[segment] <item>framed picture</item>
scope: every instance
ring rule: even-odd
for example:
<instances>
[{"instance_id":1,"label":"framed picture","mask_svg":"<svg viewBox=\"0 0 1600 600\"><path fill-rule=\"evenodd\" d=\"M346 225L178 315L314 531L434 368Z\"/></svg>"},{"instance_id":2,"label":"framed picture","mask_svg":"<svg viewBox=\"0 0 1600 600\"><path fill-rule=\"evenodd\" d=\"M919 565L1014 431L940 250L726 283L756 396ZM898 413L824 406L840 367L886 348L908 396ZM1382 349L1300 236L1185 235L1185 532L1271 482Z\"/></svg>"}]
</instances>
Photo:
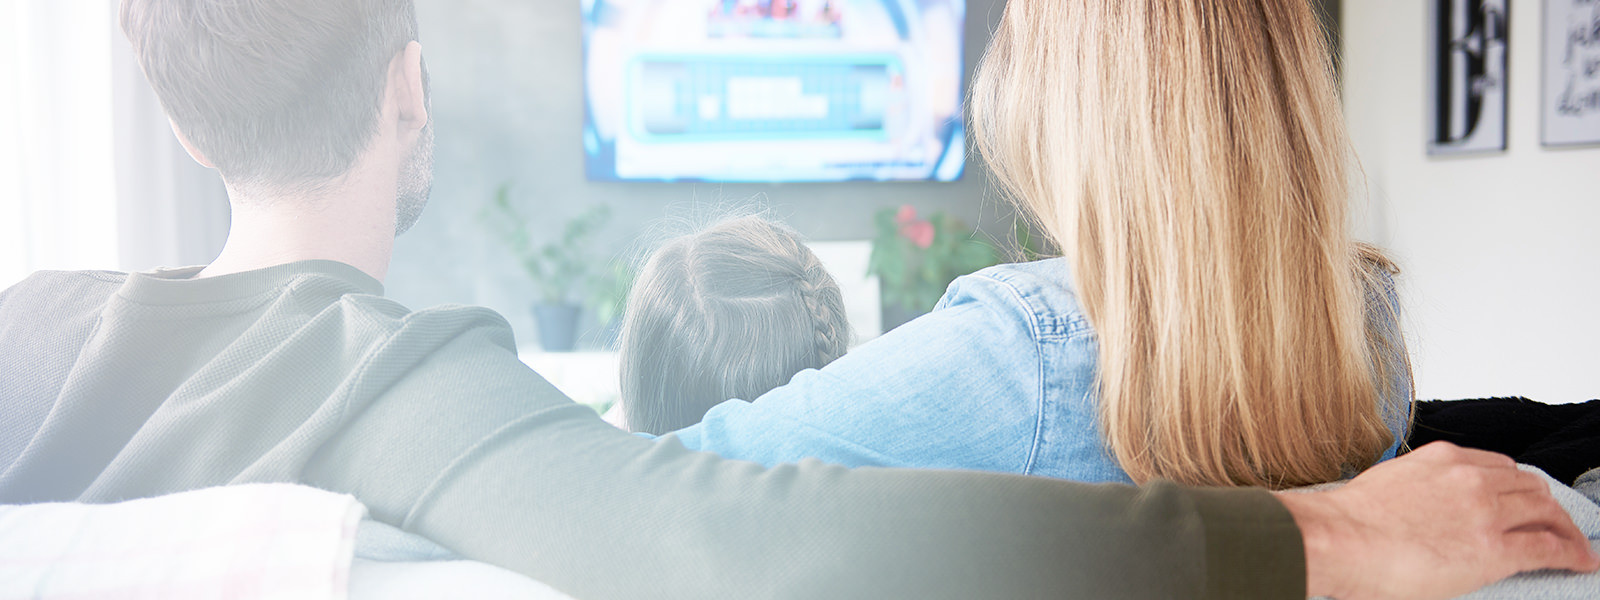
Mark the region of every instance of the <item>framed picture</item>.
<instances>
[{"instance_id":1,"label":"framed picture","mask_svg":"<svg viewBox=\"0 0 1600 600\"><path fill-rule=\"evenodd\" d=\"M1545 0L1544 15L1543 88L1541 112L1542 116L1542 143L1547 146L1560 146L1600 144L1600 0Z\"/></svg>"},{"instance_id":2,"label":"framed picture","mask_svg":"<svg viewBox=\"0 0 1600 600\"><path fill-rule=\"evenodd\" d=\"M1505 151L1507 143L1508 60L1509 0L1430 0L1429 38L1430 53L1427 75L1429 80L1427 149L1429 154L1438 155Z\"/></svg>"}]
</instances>

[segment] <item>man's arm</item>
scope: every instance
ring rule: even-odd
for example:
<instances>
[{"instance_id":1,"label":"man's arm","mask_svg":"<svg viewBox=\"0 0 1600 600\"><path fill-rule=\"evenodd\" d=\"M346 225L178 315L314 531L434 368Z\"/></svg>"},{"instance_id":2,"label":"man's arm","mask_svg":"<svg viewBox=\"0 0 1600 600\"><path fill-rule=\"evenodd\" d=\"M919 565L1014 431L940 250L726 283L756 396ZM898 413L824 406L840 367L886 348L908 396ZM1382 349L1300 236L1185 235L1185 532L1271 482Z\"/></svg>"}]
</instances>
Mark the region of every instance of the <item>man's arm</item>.
<instances>
[{"instance_id":1,"label":"man's arm","mask_svg":"<svg viewBox=\"0 0 1600 600\"><path fill-rule=\"evenodd\" d=\"M1160 483L1138 488L978 473L839 468L812 461L770 469L610 433L592 414L574 412L573 418L533 418L509 428L420 503L405 524L465 554L513 568L583 598L680 597L706 598L861 597L976 598L1041 597L1150 598L1304 598L1309 592L1344 598L1448 598L1529 568L1595 569L1588 545L1537 478L1524 478L1505 458L1440 446L1385 464L1339 491L1288 498L1248 489L1191 490Z\"/></svg>"},{"instance_id":2,"label":"man's arm","mask_svg":"<svg viewBox=\"0 0 1600 600\"><path fill-rule=\"evenodd\" d=\"M1305 588L1301 538L1284 506L1262 491L1189 492L1174 486L1091 486L1056 480L984 473L845 468L813 461L768 468L632 436L603 422L591 409L572 403L515 358L500 321L442 335L426 315L413 315L398 334L451 338L408 369L384 361L361 369L367 389L383 389L381 400L352 413L342 434L321 450L307 471L307 483L354 494L368 504L372 516L424 535L466 556L524 573L584 600L615 598L809 598L1202 597L1209 589L1224 597L1303 597ZM1240 550L1207 556L1211 545Z\"/></svg>"},{"instance_id":3,"label":"man's arm","mask_svg":"<svg viewBox=\"0 0 1600 600\"><path fill-rule=\"evenodd\" d=\"M526 573L580 598L959 597L1200 597L1303 598L1308 590L1305 553L1312 551L1311 590L1357 590L1362 573L1337 560L1351 556L1410 567L1421 592L1480 585L1507 568L1583 566L1588 546L1557 536L1554 555L1532 556L1515 548L1490 554L1476 528L1452 539L1467 545L1433 554L1413 541L1380 537L1390 521L1450 528L1489 523L1487 502L1436 504L1413 501L1424 471L1439 470L1422 451L1358 478L1347 493L1326 493L1298 506L1258 490L1187 490L1163 483L1140 488L979 473L840 468L813 461L767 469L628 435L604 423L590 409L570 403L519 362L504 343L486 343L477 333L462 336L414 369L364 369L369 373L405 373L399 381L381 385L384 400L351 416L347 432L320 453L307 482L352 493L367 502L375 516L435 539L468 557ZM1447 563L1465 552L1487 557L1500 571L1453 572ZM1458 485L1471 478L1444 478L1436 493L1481 498L1498 488ZM1536 517L1554 531L1572 527L1564 513ZM1452 469L1489 470L1451 460L1434 461ZM1376 532L1365 536L1329 534L1360 527ZM1401 502L1362 505L1370 497ZM1295 520L1309 532L1303 541Z\"/></svg>"},{"instance_id":4,"label":"man's arm","mask_svg":"<svg viewBox=\"0 0 1600 600\"><path fill-rule=\"evenodd\" d=\"M1095 485L985 473L843 468L810 461L770 469L686 450L673 442L655 443L599 430L599 419L551 415L516 424L491 440L422 499L403 525L468 556L526 573L579 598L1002 598L1027 597L1160 598L1303 598L1306 589L1302 542L1289 512L1268 493L1257 490L1190 491L1165 483L1148 486Z\"/></svg>"}]
</instances>

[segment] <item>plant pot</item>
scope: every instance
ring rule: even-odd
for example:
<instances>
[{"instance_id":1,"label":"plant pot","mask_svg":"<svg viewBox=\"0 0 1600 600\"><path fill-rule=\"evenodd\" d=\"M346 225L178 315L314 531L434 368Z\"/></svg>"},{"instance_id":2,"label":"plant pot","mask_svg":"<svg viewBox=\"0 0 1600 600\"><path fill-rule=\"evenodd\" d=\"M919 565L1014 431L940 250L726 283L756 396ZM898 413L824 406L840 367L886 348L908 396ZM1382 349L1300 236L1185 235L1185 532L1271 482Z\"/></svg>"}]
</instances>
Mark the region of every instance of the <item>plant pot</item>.
<instances>
[{"instance_id":1,"label":"plant pot","mask_svg":"<svg viewBox=\"0 0 1600 600\"><path fill-rule=\"evenodd\" d=\"M578 322L581 307L573 304L537 304L532 308L536 320L541 347L547 352L569 352L574 349Z\"/></svg>"}]
</instances>

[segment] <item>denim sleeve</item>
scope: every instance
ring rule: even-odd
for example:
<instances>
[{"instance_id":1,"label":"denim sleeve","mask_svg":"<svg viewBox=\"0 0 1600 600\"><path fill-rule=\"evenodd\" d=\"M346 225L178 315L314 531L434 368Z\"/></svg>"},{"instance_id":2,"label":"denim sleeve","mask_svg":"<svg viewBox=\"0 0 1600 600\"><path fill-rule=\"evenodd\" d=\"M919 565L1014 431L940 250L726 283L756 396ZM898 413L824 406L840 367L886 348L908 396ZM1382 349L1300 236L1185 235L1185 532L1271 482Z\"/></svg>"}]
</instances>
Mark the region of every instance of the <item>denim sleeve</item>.
<instances>
[{"instance_id":1,"label":"denim sleeve","mask_svg":"<svg viewBox=\"0 0 1600 600\"><path fill-rule=\"evenodd\" d=\"M771 466L812 458L848 466L890 466L963 469L1026 473L1036 448L1040 423L1041 359L1029 312L1013 287L979 275L958 279L934 311L857 348L825 368L800 372L792 381L752 402L731 400L713 408L700 424L673 434L687 447Z\"/></svg>"}]
</instances>

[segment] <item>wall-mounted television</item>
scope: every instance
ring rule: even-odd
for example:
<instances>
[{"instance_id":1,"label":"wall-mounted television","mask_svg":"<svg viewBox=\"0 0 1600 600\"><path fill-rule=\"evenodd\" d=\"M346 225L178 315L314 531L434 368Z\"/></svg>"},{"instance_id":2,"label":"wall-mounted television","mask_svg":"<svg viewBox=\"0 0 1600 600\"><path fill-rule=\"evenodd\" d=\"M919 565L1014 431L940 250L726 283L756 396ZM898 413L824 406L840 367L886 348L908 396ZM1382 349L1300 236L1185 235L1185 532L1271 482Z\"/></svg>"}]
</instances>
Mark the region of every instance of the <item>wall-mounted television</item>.
<instances>
[{"instance_id":1,"label":"wall-mounted television","mask_svg":"<svg viewBox=\"0 0 1600 600\"><path fill-rule=\"evenodd\" d=\"M588 179L595 181L803 182L808 181L954 181L961 177L967 160L961 108L963 97L965 0L583 0L586 112L584 142Z\"/></svg>"}]
</instances>

